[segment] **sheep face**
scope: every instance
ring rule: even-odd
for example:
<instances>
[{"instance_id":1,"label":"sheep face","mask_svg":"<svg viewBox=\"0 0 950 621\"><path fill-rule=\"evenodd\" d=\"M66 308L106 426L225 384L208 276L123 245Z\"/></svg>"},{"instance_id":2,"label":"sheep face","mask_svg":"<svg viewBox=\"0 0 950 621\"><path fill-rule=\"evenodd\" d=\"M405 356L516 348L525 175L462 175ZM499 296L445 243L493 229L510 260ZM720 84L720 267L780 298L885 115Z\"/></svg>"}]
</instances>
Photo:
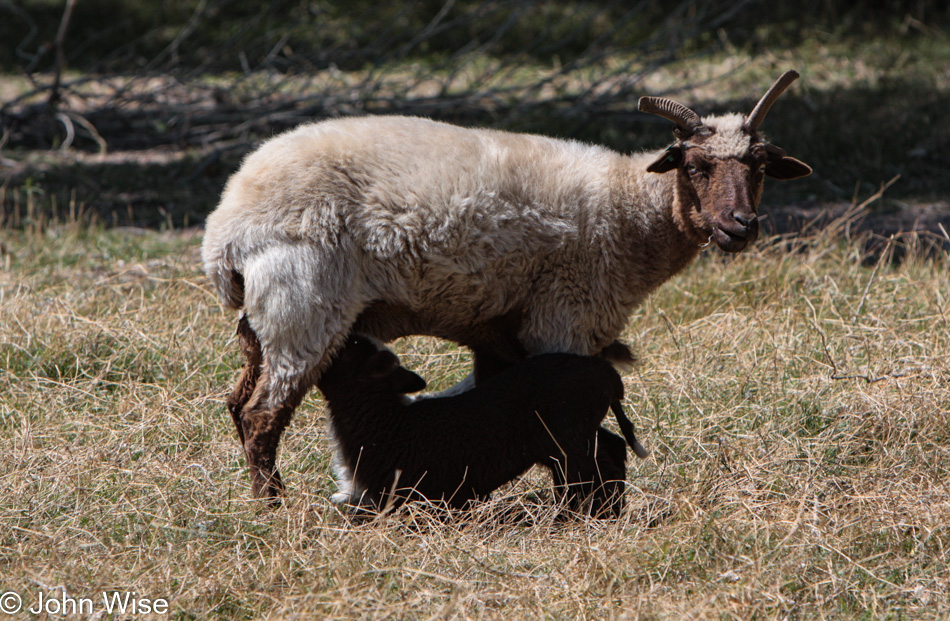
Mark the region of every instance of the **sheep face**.
<instances>
[{"instance_id":1,"label":"sheep face","mask_svg":"<svg viewBox=\"0 0 950 621\"><path fill-rule=\"evenodd\" d=\"M661 173L676 171L679 213L673 214L678 224L696 243L703 244L713 241L724 251L736 253L741 251L758 237L758 209L765 175L780 179L793 179L811 174L811 168L797 159L787 156L783 150L767 142L758 134L757 129L771 105L799 74L787 71L771 88L748 117L735 114L701 119L692 110L668 99L645 97L640 100L640 110L675 121L674 135L679 139L646 168L648 172Z\"/></svg>"},{"instance_id":2,"label":"sheep face","mask_svg":"<svg viewBox=\"0 0 950 621\"><path fill-rule=\"evenodd\" d=\"M399 365L398 357L374 339L360 335L351 335L330 366L322 375L317 385L325 395L332 398L337 386L345 386L347 390L361 387L366 388L384 386L393 393L403 395L423 390L426 386L425 379Z\"/></svg>"}]
</instances>

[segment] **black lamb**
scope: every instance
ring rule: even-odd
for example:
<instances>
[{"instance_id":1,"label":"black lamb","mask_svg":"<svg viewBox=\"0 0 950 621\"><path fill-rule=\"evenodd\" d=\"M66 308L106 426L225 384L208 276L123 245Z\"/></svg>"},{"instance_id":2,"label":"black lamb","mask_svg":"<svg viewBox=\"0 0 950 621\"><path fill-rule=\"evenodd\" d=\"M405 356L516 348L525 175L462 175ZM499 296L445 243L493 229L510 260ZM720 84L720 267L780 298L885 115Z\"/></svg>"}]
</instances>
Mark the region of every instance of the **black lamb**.
<instances>
[{"instance_id":1,"label":"black lamb","mask_svg":"<svg viewBox=\"0 0 950 621\"><path fill-rule=\"evenodd\" d=\"M487 499L493 491L539 463L551 470L557 499L574 511L584 511L596 517L615 517L622 511L627 443L641 459L647 456L622 408L623 386L618 372L603 358L564 354L547 354L531 357L463 394L453 396L412 400L404 395L424 389L425 379L400 366L397 356L371 337L352 335L317 384L327 400L342 468L352 477L352 489L343 491L344 501L381 510L408 500L443 502L453 508L466 508L472 501ZM613 411L627 441L599 426L609 408Z\"/></svg>"}]
</instances>

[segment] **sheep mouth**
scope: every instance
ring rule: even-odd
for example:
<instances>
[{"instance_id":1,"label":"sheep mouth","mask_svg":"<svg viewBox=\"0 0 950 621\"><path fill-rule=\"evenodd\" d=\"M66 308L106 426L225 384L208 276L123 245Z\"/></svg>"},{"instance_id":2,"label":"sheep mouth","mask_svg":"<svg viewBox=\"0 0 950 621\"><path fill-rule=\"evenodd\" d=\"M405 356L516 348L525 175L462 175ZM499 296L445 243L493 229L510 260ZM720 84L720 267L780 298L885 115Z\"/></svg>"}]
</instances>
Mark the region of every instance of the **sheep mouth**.
<instances>
[{"instance_id":1,"label":"sheep mouth","mask_svg":"<svg viewBox=\"0 0 950 621\"><path fill-rule=\"evenodd\" d=\"M712 238L720 249L726 252L733 253L739 253L758 238L758 231L757 227L745 229L738 231L731 231L721 227L714 227Z\"/></svg>"}]
</instances>

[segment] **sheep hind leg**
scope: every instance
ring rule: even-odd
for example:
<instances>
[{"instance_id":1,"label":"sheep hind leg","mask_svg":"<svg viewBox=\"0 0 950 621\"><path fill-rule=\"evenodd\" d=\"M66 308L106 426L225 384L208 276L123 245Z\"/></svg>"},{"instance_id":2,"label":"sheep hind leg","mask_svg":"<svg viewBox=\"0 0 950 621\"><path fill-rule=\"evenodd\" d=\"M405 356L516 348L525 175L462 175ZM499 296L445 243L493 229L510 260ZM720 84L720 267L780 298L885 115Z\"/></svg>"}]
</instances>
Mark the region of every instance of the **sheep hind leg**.
<instances>
[{"instance_id":1,"label":"sheep hind leg","mask_svg":"<svg viewBox=\"0 0 950 621\"><path fill-rule=\"evenodd\" d=\"M593 456L580 452L567 450L566 454L551 460L555 462L549 466L554 484L554 498L557 504L568 513L590 513L592 499L597 477L597 466Z\"/></svg>"},{"instance_id":2,"label":"sheep hind leg","mask_svg":"<svg viewBox=\"0 0 950 621\"><path fill-rule=\"evenodd\" d=\"M245 294L244 307L250 325L259 340L262 357L261 371L251 397L245 404L240 414L246 456L252 480L252 491L256 497L277 501L284 488L276 463L280 438L307 391L314 384L336 350L343 344L356 318L368 302L357 294L362 287L355 252L352 256L344 251L349 242L341 241L339 246L303 243L274 243L247 258L244 268Z\"/></svg>"},{"instance_id":3,"label":"sheep hind leg","mask_svg":"<svg viewBox=\"0 0 950 621\"><path fill-rule=\"evenodd\" d=\"M626 445L624 439L600 427L597 433L596 446L565 448L565 454L554 460L550 467L554 484L555 499L570 512L580 513L601 519L618 518L623 509L623 494L625 483Z\"/></svg>"},{"instance_id":4,"label":"sheep hind leg","mask_svg":"<svg viewBox=\"0 0 950 621\"><path fill-rule=\"evenodd\" d=\"M601 427L598 428L596 457L597 473L592 499L592 513L596 518L618 518L624 509L624 495L626 479L626 453L627 445L623 438Z\"/></svg>"},{"instance_id":5,"label":"sheep hind leg","mask_svg":"<svg viewBox=\"0 0 950 621\"><path fill-rule=\"evenodd\" d=\"M302 400L309 386L305 384L289 391L285 397L272 404L266 374L257 385L253 394L242 410L240 419L243 431L245 454L252 482L253 497L270 500L272 504L279 504L284 491L284 485L279 471L276 466L277 451L282 433L289 423L296 408Z\"/></svg>"},{"instance_id":6,"label":"sheep hind leg","mask_svg":"<svg viewBox=\"0 0 950 621\"><path fill-rule=\"evenodd\" d=\"M244 314L239 321L237 331L240 347L245 359L245 364L239 379L227 400L227 406L235 425L249 467L254 497L270 499L274 505L278 503L284 487L276 462L277 447L282 433L307 389L292 392L288 399L274 407L262 406L269 401L266 389L261 381L263 363L262 346Z\"/></svg>"},{"instance_id":7,"label":"sheep hind leg","mask_svg":"<svg viewBox=\"0 0 950 621\"><path fill-rule=\"evenodd\" d=\"M282 434L307 392L315 383L329 355L325 354L321 357L309 355L307 350L288 352L286 347L268 345L269 341L261 336L263 360L259 377L250 399L245 404L239 416L243 432L245 454L251 475L253 495L258 498L269 499L276 505L284 491L284 485L276 465L278 448ZM349 323L337 331L327 347L312 346L309 351L334 351L340 347L347 336ZM308 359L312 360L298 365L286 365L287 360L297 361ZM282 334L284 338L276 340L288 343L291 339ZM303 342L316 342L313 338L304 338Z\"/></svg>"},{"instance_id":8,"label":"sheep hind leg","mask_svg":"<svg viewBox=\"0 0 950 621\"><path fill-rule=\"evenodd\" d=\"M242 410L250 399L256 387L260 377L262 365L262 355L260 342L248 322L246 315L242 315L238 323L236 334L239 340L240 348L246 360L240 376L233 390L227 399L227 407L233 419L242 447L245 442L244 430L242 420Z\"/></svg>"}]
</instances>

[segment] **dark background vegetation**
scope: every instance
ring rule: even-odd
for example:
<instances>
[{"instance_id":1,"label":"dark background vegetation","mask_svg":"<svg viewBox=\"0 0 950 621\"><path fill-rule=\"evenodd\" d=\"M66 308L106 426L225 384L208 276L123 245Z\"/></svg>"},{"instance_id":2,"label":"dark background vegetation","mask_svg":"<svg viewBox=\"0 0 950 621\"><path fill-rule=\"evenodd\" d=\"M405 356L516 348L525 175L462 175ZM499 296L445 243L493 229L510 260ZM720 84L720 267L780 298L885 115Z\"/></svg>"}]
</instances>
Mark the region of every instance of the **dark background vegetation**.
<instances>
[{"instance_id":1,"label":"dark background vegetation","mask_svg":"<svg viewBox=\"0 0 950 621\"><path fill-rule=\"evenodd\" d=\"M598 142L620 150L660 147L670 140L668 123L635 112L635 98L646 93L674 96L703 113L747 109L781 70L796 67L806 76L787 94L766 128L787 151L811 163L817 173L805 181L770 186L768 202L809 210L867 195L895 176L901 176L874 209L891 213L914 207L900 222L945 203L950 187L950 102L947 95L950 9L945 2L810 0L794 3L754 0L535 2L504 0L393 1L76 0L67 22L64 0L0 1L0 71L22 85L0 99L0 213L5 224L19 227L41 212L54 215L70 206L117 224L181 226L201 222L243 155L267 136L307 120L350 114L381 113L417 114L468 125L484 125ZM721 92L690 68L729 57L774 58L742 91ZM891 69L882 78L861 76L863 57ZM665 67L679 78L667 86L650 85L650 77ZM823 55L845 61L822 64ZM718 73L740 75L741 66ZM947 221L939 207L935 222Z\"/></svg>"},{"instance_id":2,"label":"dark background vegetation","mask_svg":"<svg viewBox=\"0 0 950 621\"><path fill-rule=\"evenodd\" d=\"M695 49L717 44L722 29L734 45L754 51L765 51L825 35L837 38L889 37L908 26L908 20L942 29L950 18L950 5L940 0L801 0L795 3L754 0L727 0L672 3L667 0L540 1L406 0L381 3L370 0L269 0L78 0L69 27L68 62L73 69L85 72L128 72L147 68L210 71L243 71L239 54L245 54L247 66L280 70L341 68L354 69L397 57L429 61L436 56L451 56L472 45L483 45L486 53L501 56L529 56L542 63L581 55L604 39L617 49L638 47L668 25L668 20L686 22L678 41L664 41ZM7 70L50 70L53 59L50 50L63 16L64 0L23 0L17 3L0 2L6 17L0 24L0 39L10 44L0 48L0 68Z\"/></svg>"}]
</instances>

